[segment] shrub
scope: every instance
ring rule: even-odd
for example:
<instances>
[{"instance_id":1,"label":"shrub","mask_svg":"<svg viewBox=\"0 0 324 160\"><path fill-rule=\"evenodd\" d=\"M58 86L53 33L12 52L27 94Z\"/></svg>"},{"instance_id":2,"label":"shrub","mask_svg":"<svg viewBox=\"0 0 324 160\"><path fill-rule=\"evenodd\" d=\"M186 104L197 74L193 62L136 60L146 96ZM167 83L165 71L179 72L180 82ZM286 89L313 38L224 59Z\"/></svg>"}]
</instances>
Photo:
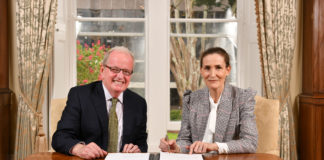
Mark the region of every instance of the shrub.
<instances>
[{"instance_id":1,"label":"shrub","mask_svg":"<svg viewBox=\"0 0 324 160\"><path fill-rule=\"evenodd\" d=\"M110 47L106 48L105 45L101 45L100 40L98 40L96 44L92 43L90 47L87 43L82 44L81 46L80 41L77 41L77 85L83 85L97 80L101 80L100 74L100 70L102 59L103 61L104 54L108 52L109 48Z\"/></svg>"},{"instance_id":2,"label":"shrub","mask_svg":"<svg viewBox=\"0 0 324 160\"><path fill-rule=\"evenodd\" d=\"M181 114L181 109L174 109L170 111L170 117L171 121L177 121L181 120L182 114L181 116L182 112Z\"/></svg>"}]
</instances>

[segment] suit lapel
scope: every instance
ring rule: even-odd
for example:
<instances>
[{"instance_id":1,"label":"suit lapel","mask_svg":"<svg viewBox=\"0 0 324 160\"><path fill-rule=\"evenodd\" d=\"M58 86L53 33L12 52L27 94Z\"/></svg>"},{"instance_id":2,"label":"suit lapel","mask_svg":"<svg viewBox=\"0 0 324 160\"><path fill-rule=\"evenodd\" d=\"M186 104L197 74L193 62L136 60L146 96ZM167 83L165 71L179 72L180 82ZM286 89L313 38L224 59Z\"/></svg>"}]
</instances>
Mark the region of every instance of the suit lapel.
<instances>
[{"instance_id":1,"label":"suit lapel","mask_svg":"<svg viewBox=\"0 0 324 160\"><path fill-rule=\"evenodd\" d=\"M127 127L129 126L125 124L130 124L127 121L129 120L129 116L130 116L132 115L128 115L128 111L129 111L128 107L131 105L129 99L128 90L127 88L124 92L123 97L123 134L121 135L125 135L125 134L128 129Z\"/></svg>"},{"instance_id":2,"label":"suit lapel","mask_svg":"<svg viewBox=\"0 0 324 160\"><path fill-rule=\"evenodd\" d=\"M209 115L210 110L209 97L209 92L207 87L205 88L204 88L202 93L202 97L197 97L200 98L196 100L193 102L197 102L198 107L197 108L197 124L196 124L198 131L198 140L202 141L205 133L206 128Z\"/></svg>"},{"instance_id":3,"label":"suit lapel","mask_svg":"<svg viewBox=\"0 0 324 160\"><path fill-rule=\"evenodd\" d=\"M222 142L227 128L229 119L232 109L232 99L233 99L232 95L231 86L226 83L225 84L224 90L221 97L220 102L217 109L217 116L215 132L214 137L214 141L218 142Z\"/></svg>"},{"instance_id":4,"label":"suit lapel","mask_svg":"<svg viewBox=\"0 0 324 160\"><path fill-rule=\"evenodd\" d=\"M108 138L108 118L107 106L106 101L102 84L102 81L101 83L97 83L94 90L94 94L91 95L91 100L92 98L95 109L100 121L100 124L103 130L104 135L103 136ZM106 145L103 146L107 146L107 143L102 143ZM108 139L107 140L104 142L108 142Z\"/></svg>"},{"instance_id":5,"label":"suit lapel","mask_svg":"<svg viewBox=\"0 0 324 160\"><path fill-rule=\"evenodd\" d=\"M134 122L131 121L135 113L133 112L131 107L132 105L132 103L131 98L129 94L129 90L127 89L126 89L123 94L123 126L122 140L122 144L120 150L121 151L125 143L125 138L123 138L124 135L130 135L129 132L131 130L131 126Z\"/></svg>"}]
</instances>

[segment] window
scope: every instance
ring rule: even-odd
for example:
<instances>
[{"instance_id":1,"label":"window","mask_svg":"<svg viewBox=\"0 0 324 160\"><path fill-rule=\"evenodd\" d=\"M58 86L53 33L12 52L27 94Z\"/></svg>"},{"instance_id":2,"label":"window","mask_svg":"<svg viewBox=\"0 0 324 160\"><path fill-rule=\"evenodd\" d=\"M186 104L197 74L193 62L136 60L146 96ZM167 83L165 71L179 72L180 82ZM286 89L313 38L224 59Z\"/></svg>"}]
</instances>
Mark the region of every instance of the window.
<instances>
[{"instance_id":1,"label":"window","mask_svg":"<svg viewBox=\"0 0 324 160\"><path fill-rule=\"evenodd\" d=\"M113 0L109 1L105 0L76 0L77 8L76 26L77 55L77 85L80 85L92 82L100 79L99 75L100 67L104 54L108 52L109 49L115 46L124 46L130 49L134 53L135 63L134 71L129 88L144 97L145 97L145 90L144 88L145 76L145 16L144 1L130 0Z\"/></svg>"},{"instance_id":2,"label":"window","mask_svg":"<svg viewBox=\"0 0 324 160\"><path fill-rule=\"evenodd\" d=\"M223 0L213 1L203 1L199 0L193 1L186 1L170 0L170 26L171 24L170 33L170 67L171 71L170 82L170 120L173 121L181 120L181 109L182 96L186 90L196 90L204 86L203 80L200 76L199 67L199 59L200 53L209 48L217 46L225 49L229 53L231 60L231 73L227 80L233 85L237 85L237 75L236 71L237 67L237 29L236 6L236 0L232 1Z\"/></svg>"},{"instance_id":3,"label":"window","mask_svg":"<svg viewBox=\"0 0 324 160\"><path fill-rule=\"evenodd\" d=\"M172 50L172 39L178 41L180 37L185 43L196 38L196 45L193 49L195 54L193 57L197 58L201 50L216 45L223 47L231 54L232 67L235 66L236 71L232 70L230 79L231 83L243 88L252 87L261 93L261 76L256 37L256 29L253 0L237 1L237 11L230 14L227 8L217 6L207 9L207 17L202 6L193 8L193 16L189 19L185 19L184 4L180 4L178 11L179 17L175 16L175 9L173 0L152 1L148 0L74 0L70 1L58 0L58 11L55 38L52 87L52 98L65 98L70 88L86 80L82 77L78 77L77 63L79 58L77 49L85 51L85 46L94 50L95 55L100 47L107 48L117 45L124 45L134 52L136 62L134 74L129 87L146 98L148 106L148 120L147 124L149 152L157 152L160 138L165 136L167 130L180 130L180 121L170 121L170 114L171 109L170 104L178 108L180 100L174 75L171 70L170 50ZM90 72L89 66L82 66L85 71ZM86 55L81 59L89 59L90 55ZM194 26L187 30L186 25ZM224 2L221 0L217 0L214 2ZM230 2L226 0L224 5ZM93 55L90 59L96 59ZM98 79L95 75L93 79Z\"/></svg>"}]
</instances>

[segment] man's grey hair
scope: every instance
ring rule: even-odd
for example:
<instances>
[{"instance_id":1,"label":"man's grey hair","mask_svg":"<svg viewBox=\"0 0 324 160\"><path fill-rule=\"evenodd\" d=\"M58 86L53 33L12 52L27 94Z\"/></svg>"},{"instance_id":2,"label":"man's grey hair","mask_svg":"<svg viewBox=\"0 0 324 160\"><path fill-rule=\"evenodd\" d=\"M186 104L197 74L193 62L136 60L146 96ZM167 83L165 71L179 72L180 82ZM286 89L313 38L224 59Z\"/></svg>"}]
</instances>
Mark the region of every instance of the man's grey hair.
<instances>
[{"instance_id":1,"label":"man's grey hair","mask_svg":"<svg viewBox=\"0 0 324 160\"><path fill-rule=\"evenodd\" d=\"M133 53L127 48L123 46L116 46L112 48L108 51L108 53L104 55L104 58L102 62L102 65L106 65L106 63L109 57L112 52L117 51L122 52L128 54L132 57L133 61L133 69L135 66L135 62Z\"/></svg>"}]
</instances>

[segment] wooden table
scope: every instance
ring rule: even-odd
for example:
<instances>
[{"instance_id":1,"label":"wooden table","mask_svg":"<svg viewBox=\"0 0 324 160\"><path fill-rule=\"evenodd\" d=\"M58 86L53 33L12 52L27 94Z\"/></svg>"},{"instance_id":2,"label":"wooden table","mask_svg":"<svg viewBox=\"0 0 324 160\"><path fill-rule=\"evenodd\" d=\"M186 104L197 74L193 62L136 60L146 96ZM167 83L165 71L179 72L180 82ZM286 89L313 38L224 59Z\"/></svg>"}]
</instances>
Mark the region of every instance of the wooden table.
<instances>
[{"instance_id":1,"label":"wooden table","mask_svg":"<svg viewBox=\"0 0 324 160\"><path fill-rule=\"evenodd\" d=\"M206 157L204 157L204 160L281 160L279 157L271 154L256 153L258 154L239 154L219 155L214 155ZM81 158L74 156L70 156L55 152L43 152L41 153L36 153L28 156L25 160L82 160ZM99 160L103 160L105 159L101 159Z\"/></svg>"}]
</instances>

